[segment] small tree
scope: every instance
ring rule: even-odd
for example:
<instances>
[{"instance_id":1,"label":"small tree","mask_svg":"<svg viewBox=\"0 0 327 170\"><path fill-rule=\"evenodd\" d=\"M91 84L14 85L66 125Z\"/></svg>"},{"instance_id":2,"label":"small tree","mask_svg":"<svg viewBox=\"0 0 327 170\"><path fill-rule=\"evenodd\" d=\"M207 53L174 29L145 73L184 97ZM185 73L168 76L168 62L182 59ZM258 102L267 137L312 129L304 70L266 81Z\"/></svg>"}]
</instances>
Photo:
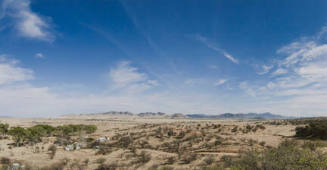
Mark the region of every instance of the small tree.
<instances>
[{"instance_id":1,"label":"small tree","mask_svg":"<svg viewBox=\"0 0 327 170\"><path fill-rule=\"evenodd\" d=\"M0 123L0 132L2 135L3 136L4 136L8 133L9 125L7 124Z\"/></svg>"},{"instance_id":2,"label":"small tree","mask_svg":"<svg viewBox=\"0 0 327 170\"><path fill-rule=\"evenodd\" d=\"M27 136L27 132L26 129L25 129L21 127L12 127L8 132L8 134L12 136L15 141L16 145L18 146L25 141L28 135Z\"/></svg>"},{"instance_id":3,"label":"small tree","mask_svg":"<svg viewBox=\"0 0 327 170\"><path fill-rule=\"evenodd\" d=\"M44 133L45 133L44 135L48 136L52 136L53 133L55 129L55 127L49 125L43 124L38 124L40 125L36 125L31 128L41 129L43 132Z\"/></svg>"},{"instance_id":4,"label":"small tree","mask_svg":"<svg viewBox=\"0 0 327 170\"><path fill-rule=\"evenodd\" d=\"M97 129L98 128L94 125L86 125L83 130L85 130L87 134L89 134L94 133Z\"/></svg>"},{"instance_id":5,"label":"small tree","mask_svg":"<svg viewBox=\"0 0 327 170\"><path fill-rule=\"evenodd\" d=\"M27 137L30 143L31 141L32 143L33 144L37 143L41 141L41 137L47 136L47 131L43 128L39 126L35 126L30 128L29 128L25 131L27 131Z\"/></svg>"}]
</instances>

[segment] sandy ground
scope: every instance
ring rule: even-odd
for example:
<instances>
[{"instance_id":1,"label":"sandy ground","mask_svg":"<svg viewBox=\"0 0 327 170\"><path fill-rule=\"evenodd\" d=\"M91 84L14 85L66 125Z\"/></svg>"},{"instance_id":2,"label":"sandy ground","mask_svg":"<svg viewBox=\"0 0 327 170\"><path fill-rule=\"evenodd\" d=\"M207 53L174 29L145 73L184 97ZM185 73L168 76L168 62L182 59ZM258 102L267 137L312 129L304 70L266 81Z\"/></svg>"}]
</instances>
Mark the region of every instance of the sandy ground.
<instances>
[{"instance_id":1,"label":"sandy ground","mask_svg":"<svg viewBox=\"0 0 327 170\"><path fill-rule=\"evenodd\" d=\"M39 124L48 124L54 126L66 124L89 124L96 125L99 129L94 133L86 137L97 139L102 136L108 137L109 141L118 134L122 136L132 134L136 136L132 144L136 149L135 153L132 153L130 148L118 147L106 155L96 154L99 150L92 148L83 148L79 150L70 151L66 151L63 146L58 146L56 154L54 158L50 159L48 149L55 139L53 138L46 139L34 146L11 147L7 144L14 142L10 139L4 139L0 140L0 158L5 157L9 158L14 162L23 162L34 167L40 167L49 166L55 163L66 161L70 165L75 163L81 165L82 169L96 169L102 161L105 164L111 164L115 163L123 169L148 169L152 167L161 167L168 166L180 169L194 169L204 164L204 159L209 157L218 162L223 155L237 156L241 153L253 149L263 149L268 146L276 147L284 138L288 138L294 135L295 126L289 125L269 125L262 121L212 120L180 119L173 119L158 117L141 118L137 116L98 116L95 115L91 116L68 116L56 118L2 118L1 123L7 123L11 126L17 126L28 127ZM177 140L186 142L180 144L183 151L170 152L165 150L164 143L166 142L171 146L181 132L186 132L185 137ZM143 151L150 155L151 159L143 163L133 163ZM248 125L255 126L261 124L266 128L244 133L241 131ZM166 129L172 129L174 133L173 137L167 136L165 132L159 137L155 134L157 130ZM182 163L183 157L190 153L195 154L197 158L189 163ZM173 163L167 163L168 157L175 157ZM214 145L218 138L222 138L222 143ZM147 143L147 147L137 147L143 142ZM185 141L188 138L194 138L194 141ZM240 129L235 132L231 130L236 127ZM264 142L265 146L258 145L260 142ZM40 148L39 152L35 152L36 147ZM66 169L77 169L75 168L69 168L67 164ZM85 160L89 160L86 165Z\"/></svg>"}]
</instances>

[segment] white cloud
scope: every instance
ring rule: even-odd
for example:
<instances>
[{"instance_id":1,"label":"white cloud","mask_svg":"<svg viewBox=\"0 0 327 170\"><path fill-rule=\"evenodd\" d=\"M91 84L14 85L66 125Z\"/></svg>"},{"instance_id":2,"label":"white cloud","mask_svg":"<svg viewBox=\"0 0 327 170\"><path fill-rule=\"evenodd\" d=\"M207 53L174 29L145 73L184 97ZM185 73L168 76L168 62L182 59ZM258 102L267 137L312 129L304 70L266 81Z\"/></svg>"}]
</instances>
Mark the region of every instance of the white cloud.
<instances>
[{"instance_id":1,"label":"white cloud","mask_svg":"<svg viewBox=\"0 0 327 170\"><path fill-rule=\"evenodd\" d=\"M233 56L226 52L223 52L223 55L234 63L238 64L239 63L238 60L233 57Z\"/></svg>"},{"instance_id":2,"label":"white cloud","mask_svg":"<svg viewBox=\"0 0 327 170\"><path fill-rule=\"evenodd\" d=\"M296 69L297 74L303 77L303 78L312 79L314 81L322 81L326 80L327 76L327 65L325 62L324 64L318 63L312 63L314 64L309 64L305 66L300 67ZM326 54L327 56L327 53Z\"/></svg>"},{"instance_id":3,"label":"white cloud","mask_svg":"<svg viewBox=\"0 0 327 170\"><path fill-rule=\"evenodd\" d=\"M228 81L225 79L220 79L218 80L214 83L214 86L218 86L222 85Z\"/></svg>"},{"instance_id":4,"label":"white cloud","mask_svg":"<svg viewBox=\"0 0 327 170\"><path fill-rule=\"evenodd\" d=\"M149 79L148 75L146 73L140 72L138 68L130 65L132 64L128 61L121 61L117 66L110 69L109 74L109 81L113 83L111 87L115 90L120 89L124 92L131 93L136 93L141 92L145 90L150 89L154 87L159 85L158 81Z\"/></svg>"},{"instance_id":5,"label":"white cloud","mask_svg":"<svg viewBox=\"0 0 327 170\"><path fill-rule=\"evenodd\" d=\"M129 111L136 112L152 111L154 112L161 111L169 113L181 112L185 113L208 112L213 113L218 111L222 111L224 107L220 105L214 100L205 95L200 94L196 94L192 92L182 94L177 91L160 91L149 93L117 93L118 89L108 93L104 90L98 94L90 93L77 94L68 92L64 90L57 91L50 87L44 86L39 87L28 82L32 77L32 70L19 67L17 59L5 62L1 59L1 66L6 65L5 69L0 68L0 74L6 79L0 78L6 82L14 82L16 83L0 84L0 101L1 115L14 116L54 116L62 114L75 113L88 113L101 112L111 110ZM159 85L158 81L149 79L147 75L141 72L137 68L132 66L129 62L121 62L116 67L112 68L109 74L116 86L133 91L146 87L151 88ZM8 69L8 65L11 71L3 71Z\"/></svg>"},{"instance_id":6,"label":"white cloud","mask_svg":"<svg viewBox=\"0 0 327 170\"><path fill-rule=\"evenodd\" d=\"M20 35L25 37L30 38L48 41L52 41L54 40L54 36L50 33L49 29L50 27L48 23L38 15L31 10L30 5L30 0L4 0L1 5L2 12L0 16L0 20L1 18L8 17L14 20L13 21L17 30L19 31Z\"/></svg>"},{"instance_id":7,"label":"white cloud","mask_svg":"<svg viewBox=\"0 0 327 170\"><path fill-rule=\"evenodd\" d=\"M239 84L239 88L243 90L249 95L254 97L255 95L256 97L256 91L254 90L253 89L248 83L249 82L242 82Z\"/></svg>"},{"instance_id":8,"label":"white cloud","mask_svg":"<svg viewBox=\"0 0 327 170\"><path fill-rule=\"evenodd\" d=\"M13 60L11 61L7 59L3 58L0 61L0 85L13 83L16 82L30 80L34 78L32 70L24 68L17 66L17 61Z\"/></svg>"},{"instance_id":9,"label":"white cloud","mask_svg":"<svg viewBox=\"0 0 327 170\"><path fill-rule=\"evenodd\" d=\"M43 54L41 53L36 53L35 55L35 59L36 58L44 59L45 58Z\"/></svg>"},{"instance_id":10,"label":"white cloud","mask_svg":"<svg viewBox=\"0 0 327 170\"><path fill-rule=\"evenodd\" d=\"M271 74L274 76L276 76L288 73L288 70L281 68L279 68Z\"/></svg>"},{"instance_id":11,"label":"white cloud","mask_svg":"<svg viewBox=\"0 0 327 170\"><path fill-rule=\"evenodd\" d=\"M263 75L269 72L274 66L272 65L262 65L261 68L262 66L262 70L259 72L258 73L259 75Z\"/></svg>"},{"instance_id":12,"label":"white cloud","mask_svg":"<svg viewBox=\"0 0 327 170\"><path fill-rule=\"evenodd\" d=\"M0 106L2 114L6 114L12 116L51 116L69 113L88 113L101 112L111 110L116 110L137 112L152 111L161 111L169 113L179 112L186 113L205 113L240 112L247 112L254 111L259 112L270 111L276 113L290 113L287 115L295 115L298 113L306 113L315 112L312 114L321 115L324 113L325 103L327 94L326 85L320 82L306 88L312 81L310 79L306 82L300 77L279 77L266 83L263 88L249 81L240 83L239 88L243 89L249 96L235 95L223 97L224 93L217 98L217 94L205 93L194 91L181 92L181 89L156 91L143 91L159 85L158 81L149 79L148 75L128 62L122 62L110 70L109 77L116 89L112 92L88 93L67 95L67 91L63 90L59 92L50 87L44 86L40 87L27 83L31 78L21 78L17 79L12 83L0 85ZM23 69L26 75L31 75L32 70L24 68L18 66L19 62L14 60L4 62L2 59L1 62L19 70ZM302 74L316 74L316 71L306 71ZM226 83L223 78L216 83ZM6 75L10 77L8 72L4 72L0 75ZM121 89L126 93L116 93ZM128 93L131 91L140 91L137 93ZM126 77L123 80L120 76Z\"/></svg>"},{"instance_id":13,"label":"white cloud","mask_svg":"<svg viewBox=\"0 0 327 170\"><path fill-rule=\"evenodd\" d=\"M323 41L321 39L325 38L326 34L319 33L317 36L301 38L300 40L293 42L277 50L278 54L284 57L284 58L274 62L274 71L270 72L271 76L268 83L262 85L262 82L257 81L250 84L243 83L240 87L251 96L255 95L260 101L260 105L265 105L273 111L271 112L286 112L294 114L301 113L306 113L309 115L322 115L326 114L326 105L327 91L327 44ZM250 93L252 89L253 94ZM325 32L326 30L321 31Z\"/></svg>"},{"instance_id":14,"label":"white cloud","mask_svg":"<svg viewBox=\"0 0 327 170\"><path fill-rule=\"evenodd\" d=\"M142 73L140 73L136 67L132 67L128 61L123 61L118 64L118 66L110 70L109 74L109 78L111 79L115 86L116 87L124 87L129 85L135 83L143 82L147 80L147 78L146 74Z\"/></svg>"},{"instance_id":15,"label":"white cloud","mask_svg":"<svg viewBox=\"0 0 327 170\"><path fill-rule=\"evenodd\" d=\"M207 46L209 48L220 53L225 56L225 57L231 61L236 64L239 64L239 61L230 54L223 50L219 48L214 44L208 41L207 38L204 37L200 35L197 35L195 36L196 40L197 40L201 42Z\"/></svg>"}]
</instances>

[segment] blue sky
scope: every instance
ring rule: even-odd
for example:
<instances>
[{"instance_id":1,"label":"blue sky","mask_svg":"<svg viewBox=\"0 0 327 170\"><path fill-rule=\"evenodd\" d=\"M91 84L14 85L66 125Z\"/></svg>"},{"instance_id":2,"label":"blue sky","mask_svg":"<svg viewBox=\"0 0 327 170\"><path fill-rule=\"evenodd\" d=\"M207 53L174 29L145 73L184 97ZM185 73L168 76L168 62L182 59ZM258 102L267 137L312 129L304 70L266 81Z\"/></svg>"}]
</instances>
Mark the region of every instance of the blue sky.
<instances>
[{"instance_id":1,"label":"blue sky","mask_svg":"<svg viewBox=\"0 0 327 170\"><path fill-rule=\"evenodd\" d=\"M327 116L327 28L327 1L281 0L270 1L266 0L222 0L208 1L182 0L178 1L112 0L0 0L0 115L19 116L51 116L70 113L89 113L114 110L121 111L141 112L145 111L175 113L198 113L215 114L227 112L271 112L279 114L295 116Z\"/></svg>"}]
</instances>

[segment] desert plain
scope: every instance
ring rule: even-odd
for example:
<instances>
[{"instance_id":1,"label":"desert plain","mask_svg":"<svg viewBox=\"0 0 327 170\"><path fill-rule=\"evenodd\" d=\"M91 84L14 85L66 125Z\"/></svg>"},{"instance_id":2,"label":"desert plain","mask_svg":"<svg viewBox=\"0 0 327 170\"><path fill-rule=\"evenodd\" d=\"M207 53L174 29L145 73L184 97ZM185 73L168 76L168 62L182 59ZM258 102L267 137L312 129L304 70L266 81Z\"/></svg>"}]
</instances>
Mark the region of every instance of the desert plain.
<instances>
[{"instance_id":1,"label":"desert plain","mask_svg":"<svg viewBox=\"0 0 327 170\"><path fill-rule=\"evenodd\" d=\"M227 119L206 119L174 118L162 116L154 116L142 117L134 115L72 115L53 118L1 118L1 123L6 123L13 127L18 126L27 128L37 125L43 124L55 126L74 124L95 125L98 129L92 134L80 133L69 137L68 144L60 144L56 143L57 137L43 137L41 142L33 144L28 144L18 147L14 145L11 137L5 138L0 140L0 158L4 158L9 159L11 163L17 163L21 165L42 169L88 169L183 169L198 169L218 163L222 163L228 159L239 156L244 153L255 150L264 150L265 148L276 147L284 140L292 139L295 133L296 126L291 124L282 124L284 120L249 120ZM53 157L51 157L48 149L51 145L55 145L56 149ZM66 148L70 144L74 148Z\"/></svg>"}]
</instances>

